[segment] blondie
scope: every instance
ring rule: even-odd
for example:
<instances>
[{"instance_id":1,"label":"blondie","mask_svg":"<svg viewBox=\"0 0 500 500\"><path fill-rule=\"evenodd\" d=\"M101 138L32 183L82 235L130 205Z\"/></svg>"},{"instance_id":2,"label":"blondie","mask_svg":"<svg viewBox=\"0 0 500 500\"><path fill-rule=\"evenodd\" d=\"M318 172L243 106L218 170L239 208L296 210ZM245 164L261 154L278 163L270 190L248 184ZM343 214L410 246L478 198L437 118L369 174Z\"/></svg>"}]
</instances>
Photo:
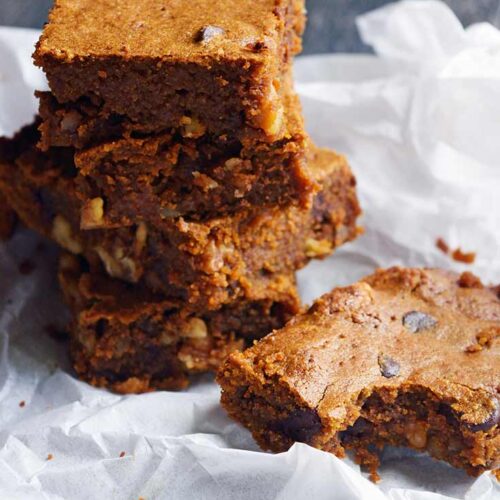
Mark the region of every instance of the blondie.
<instances>
[{"instance_id":1,"label":"blondie","mask_svg":"<svg viewBox=\"0 0 500 500\"><path fill-rule=\"evenodd\" d=\"M304 0L240 0L236 9L234 0L200 0L182 1L144 0L140 2L99 0L56 0L55 4L34 55L35 62L45 70L52 92L60 103L75 102L82 98L98 105L102 117L117 115L137 123L147 132L180 127L186 119L191 119L208 132L220 135L236 130L253 132L259 130L263 138L277 139L283 135L283 99L284 80L293 56L300 51L305 19Z\"/></svg>"},{"instance_id":2,"label":"blondie","mask_svg":"<svg viewBox=\"0 0 500 500\"><path fill-rule=\"evenodd\" d=\"M293 274L278 276L264 286L253 288L243 300L237 298L231 303L210 311L195 311L181 301L167 300L137 286L131 286L97 272L90 273L84 261L70 254L61 256L59 276L60 285L73 314L73 320L70 327L71 355L75 369L80 378L94 385L109 388L117 392L130 393L184 388L189 384L190 375L216 370L221 362L230 352L239 349L284 324L300 307Z\"/></svg>"},{"instance_id":3,"label":"blondie","mask_svg":"<svg viewBox=\"0 0 500 500\"><path fill-rule=\"evenodd\" d=\"M153 291L169 297L182 299L205 310L219 307L239 296L243 297L252 289L276 274L287 274L301 268L311 259L329 256L336 247L355 238L358 233L356 222L360 212L355 189L355 180L344 158L330 151L313 149L310 159L310 167L320 188L310 208L292 207L243 212L202 222L189 222L181 218L164 220L158 225L141 224L111 229L80 230L80 217L83 206L76 193L75 178L78 174L72 162L74 151L70 148L53 148L46 154L35 149L39 136L35 125L25 129L13 140L0 140L0 189L26 225L52 238L68 251L84 255L95 268L101 261L111 276L132 282L144 284ZM97 205L90 208L99 214L101 208Z\"/></svg>"},{"instance_id":4,"label":"blondie","mask_svg":"<svg viewBox=\"0 0 500 500\"><path fill-rule=\"evenodd\" d=\"M281 330L273 333L243 353L230 355L217 377L223 389L222 403L232 417L245 425L263 448L279 452L287 449L297 440L343 457L347 450L353 450L359 462L368 466L375 478L378 463L377 450L386 445L405 446L424 451L474 475L500 466L500 305L499 290L485 287L478 278L469 273L458 275L440 270L392 268L380 271L352 286L336 289L319 299L305 314L295 317Z\"/></svg>"}]
</instances>

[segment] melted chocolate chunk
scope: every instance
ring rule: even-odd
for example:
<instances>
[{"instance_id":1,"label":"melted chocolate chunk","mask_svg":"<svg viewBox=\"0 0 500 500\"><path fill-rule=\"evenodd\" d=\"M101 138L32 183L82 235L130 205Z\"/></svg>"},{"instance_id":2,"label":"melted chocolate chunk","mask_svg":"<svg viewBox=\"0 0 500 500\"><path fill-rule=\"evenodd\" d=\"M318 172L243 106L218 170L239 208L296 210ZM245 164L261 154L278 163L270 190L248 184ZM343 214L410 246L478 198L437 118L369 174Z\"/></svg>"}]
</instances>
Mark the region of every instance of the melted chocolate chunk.
<instances>
[{"instance_id":1,"label":"melted chocolate chunk","mask_svg":"<svg viewBox=\"0 0 500 500\"><path fill-rule=\"evenodd\" d=\"M373 425L369 421L362 417L359 417L352 426L348 428L340 433L340 439L343 444L348 444L353 442L365 436L369 436L373 429Z\"/></svg>"},{"instance_id":2,"label":"melted chocolate chunk","mask_svg":"<svg viewBox=\"0 0 500 500\"><path fill-rule=\"evenodd\" d=\"M500 406L497 402L489 415L484 422L471 424L472 423L466 423L467 427L474 432L481 432L481 431L485 432L491 429L495 426L500 424Z\"/></svg>"},{"instance_id":3,"label":"melted chocolate chunk","mask_svg":"<svg viewBox=\"0 0 500 500\"><path fill-rule=\"evenodd\" d=\"M195 41L199 43L205 43L203 44L209 43L213 39L224 34L225 34L225 30L220 27L208 25L201 28L195 37Z\"/></svg>"},{"instance_id":4,"label":"melted chocolate chunk","mask_svg":"<svg viewBox=\"0 0 500 500\"><path fill-rule=\"evenodd\" d=\"M312 438L321 431L322 425L316 410L306 409L296 411L277 423L277 430L294 441L307 443L311 442Z\"/></svg>"},{"instance_id":5,"label":"melted chocolate chunk","mask_svg":"<svg viewBox=\"0 0 500 500\"><path fill-rule=\"evenodd\" d=\"M400 367L399 363L392 358L381 353L378 357L378 362L380 369L381 374L386 378L392 378L400 374Z\"/></svg>"},{"instance_id":6,"label":"melted chocolate chunk","mask_svg":"<svg viewBox=\"0 0 500 500\"><path fill-rule=\"evenodd\" d=\"M412 311L404 314L402 321L404 326L413 333L418 333L424 330L429 329L433 327L437 324L437 320L435 318L428 314L416 311Z\"/></svg>"}]
</instances>

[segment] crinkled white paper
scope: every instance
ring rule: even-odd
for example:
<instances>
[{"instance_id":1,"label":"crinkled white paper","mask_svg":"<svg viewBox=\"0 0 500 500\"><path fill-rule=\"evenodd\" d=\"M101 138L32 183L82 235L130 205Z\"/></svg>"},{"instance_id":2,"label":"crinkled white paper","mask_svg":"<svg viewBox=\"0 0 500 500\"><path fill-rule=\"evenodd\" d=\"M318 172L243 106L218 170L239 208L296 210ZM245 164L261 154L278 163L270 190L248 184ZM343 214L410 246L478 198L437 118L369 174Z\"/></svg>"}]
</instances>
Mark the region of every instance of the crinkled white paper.
<instances>
[{"instance_id":1,"label":"crinkled white paper","mask_svg":"<svg viewBox=\"0 0 500 500\"><path fill-rule=\"evenodd\" d=\"M219 390L209 377L185 392L122 397L90 387L72 377L64 346L45 333L47 325L63 325L67 318L54 282L54 252L48 243L40 249L36 235L21 230L9 244L0 248L0 499L228 499L388 499L423 500L453 498L476 500L500 498L500 486L488 473L475 480L444 464L410 452L390 449L384 454L380 485L371 484L354 464L300 444L287 453L275 455L260 452L247 431L228 419L218 404ZM301 288L307 302L337 284L348 284L378 267L397 264L435 266L474 271L487 281L500 283L500 32L485 23L465 30L444 3L426 0L393 4L358 19L362 38L376 49L378 56L322 56L298 59L296 71L297 87L302 97L309 131L319 145L332 147L348 155L359 181L366 234L325 262L314 263L300 273ZM42 75L31 66L30 54L38 33L25 30L0 29L0 134L11 134L30 119L37 107L31 92L45 85ZM473 267L455 263L434 247L439 236L455 247L478 252ZM28 276L18 273L18 264L28 257L36 264L36 271Z\"/></svg>"}]
</instances>

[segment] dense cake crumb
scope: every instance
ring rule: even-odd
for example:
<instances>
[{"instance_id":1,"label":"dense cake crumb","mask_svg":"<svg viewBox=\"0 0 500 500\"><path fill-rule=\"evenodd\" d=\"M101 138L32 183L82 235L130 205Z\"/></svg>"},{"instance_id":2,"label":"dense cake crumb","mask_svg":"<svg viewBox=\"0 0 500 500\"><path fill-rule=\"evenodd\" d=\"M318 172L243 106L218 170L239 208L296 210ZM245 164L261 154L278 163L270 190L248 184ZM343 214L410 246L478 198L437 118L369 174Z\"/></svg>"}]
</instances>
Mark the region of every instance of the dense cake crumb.
<instances>
[{"instance_id":1,"label":"dense cake crumb","mask_svg":"<svg viewBox=\"0 0 500 500\"><path fill-rule=\"evenodd\" d=\"M243 353L232 353L219 372L218 380L222 388L222 403L232 417L245 425L264 449L278 452L286 450L297 440L343 457L348 450L377 478L378 450L387 445L411 447L477 475L486 470L496 470L500 465L500 300L497 289L485 287L472 273L457 274L435 269L411 269L393 268L379 271L352 286L336 289L319 299L305 314L295 317L280 331L274 332Z\"/></svg>"},{"instance_id":2,"label":"dense cake crumb","mask_svg":"<svg viewBox=\"0 0 500 500\"><path fill-rule=\"evenodd\" d=\"M89 219L97 219L107 207L98 200L84 207L76 190L75 171L71 161L75 151L70 148L55 148L48 153L41 153L36 147L39 137L36 125L23 129L14 140L0 140L0 188L26 225L54 240L67 251L85 256L93 268L103 266L109 276L142 286L170 298L181 299L198 308L214 308L245 296L249 289L265 286L269 275L285 273L304 267L311 258L326 258L340 245L357 237L357 219L361 213L356 194L356 181L345 158L327 150L311 148L309 166L319 187L310 207L273 208L239 212L201 222L172 217L158 225L141 223L126 227L86 230L80 228L82 209Z\"/></svg>"}]
</instances>

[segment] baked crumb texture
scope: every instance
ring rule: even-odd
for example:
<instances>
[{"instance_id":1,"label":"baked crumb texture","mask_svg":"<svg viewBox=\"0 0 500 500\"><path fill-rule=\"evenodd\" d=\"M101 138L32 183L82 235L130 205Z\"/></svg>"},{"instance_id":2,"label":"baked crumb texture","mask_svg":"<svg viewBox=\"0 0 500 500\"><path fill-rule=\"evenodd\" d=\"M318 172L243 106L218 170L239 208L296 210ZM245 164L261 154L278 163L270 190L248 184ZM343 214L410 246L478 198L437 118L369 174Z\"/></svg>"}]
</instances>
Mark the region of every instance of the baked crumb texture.
<instances>
[{"instance_id":1,"label":"baked crumb texture","mask_svg":"<svg viewBox=\"0 0 500 500\"><path fill-rule=\"evenodd\" d=\"M106 121L94 116L101 108L93 108L88 105L78 110L58 109L49 93L40 93L41 134L40 147L46 151L53 147L76 147L74 161L79 173L76 186L79 196L89 204L96 199L105 200L104 212L98 220L82 213L82 227L91 229L120 225L129 225L141 221L156 223L181 216L194 220L204 220L250 208L295 205L307 206L317 186L307 161L308 140L305 134L298 97L290 89L284 102L284 118L288 130L281 138L271 141L263 140L254 132L253 137L240 138L238 129L219 135L206 132L206 127L193 118L185 117L180 128L146 134L132 129L136 125L122 123L116 117Z\"/></svg>"},{"instance_id":2,"label":"baked crumb texture","mask_svg":"<svg viewBox=\"0 0 500 500\"><path fill-rule=\"evenodd\" d=\"M273 333L245 352L231 354L217 376L222 389L222 403L230 415L248 428L263 449L278 452L288 449L295 441L303 442L342 457L351 450L357 461L370 471L373 479L378 479L379 451L386 445L404 446L427 452L433 457L465 470L474 477L486 470L497 470L500 464L500 303L498 289L489 289L470 273L460 276L440 270L392 268L380 271L352 286L336 289L319 299L307 312L292 319L284 329Z\"/></svg>"},{"instance_id":3,"label":"baked crumb texture","mask_svg":"<svg viewBox=\"0 0 500 500\"><path fill-rule=\"evenodd\" d=\"M60 147L44 154L35 148L39 136L36 125L25 129L13 140L0 140L0 188L25 224L57 242L64 249L74 254L85 256L93 267L103 266L109 275L129 283L142 285L169 298L184 299L189 305L211 309L245 296L249 290L266 287L276 274L290 273L302 267L312 258L325 258L338 246L355 238L358 233L356 222L360 210L356 196L355 180L344 158L328 151L315 149L310 155L310 164L320 188L309 208L290 207L284 210L277 207L255 213L243 212L202 222L191 222L181 218L169 219L158 225L142 223L130 226L89 230L81 230L80 215L83 204L77 193L75 178L77 173L72 164L73 149ZM98 204L88 209L98 218L101 209Z\"/></svg>"},{"instance_id":4,"label":"baked crumb texture","mask_svg":"<svg viewBox=\"0 0 500 500\"><path fill-rule=\"evenodd\" d=\"M122 394L160 390L184 389L189 383L189 375L216 370L224 358L231 352L242 348L272 330L283 326L288 319L299 311L300 305L293 274L278 276L265 289L249 292L245 298L209 311L201 311L188 307L181 301L169 300L95 272L89 273L85 261L67 253L60 260L59 279L64 295L74 314L71 343L71 354L76 372L83 379L96 386L107 387Z\"/></svg>"}]
</instances>

